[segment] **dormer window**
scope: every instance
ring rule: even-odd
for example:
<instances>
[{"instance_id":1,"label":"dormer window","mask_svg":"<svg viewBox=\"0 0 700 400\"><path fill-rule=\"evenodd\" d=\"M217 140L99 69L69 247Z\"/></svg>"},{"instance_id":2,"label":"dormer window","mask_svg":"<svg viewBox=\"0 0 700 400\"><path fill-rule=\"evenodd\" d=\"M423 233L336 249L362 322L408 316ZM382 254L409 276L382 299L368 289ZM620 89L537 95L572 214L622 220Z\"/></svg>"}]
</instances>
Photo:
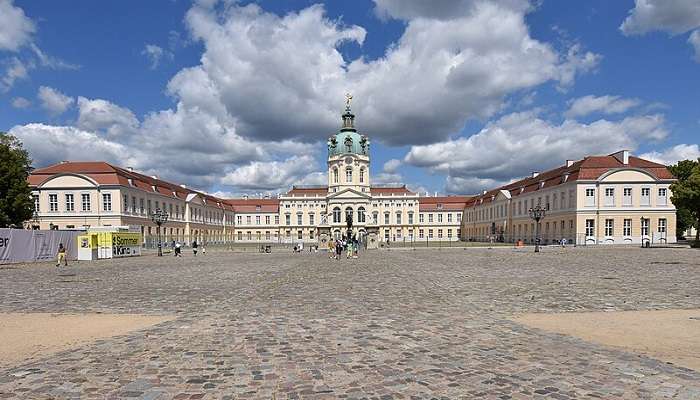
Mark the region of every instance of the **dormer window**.
<instances>
[{"instance_id":1,"label":"dormer window","mask_svg":"<svg viewBox=\"0 0 700 400\"><path fill-rule=\"evenodd\" d=\"M569 173L566 173L562 175L562 183L566 183L567 182L569 177Z\"/></svg>"},{"instance_id":2,"label":"dormer window","mask_svg":"<svg viewBox=\"0 0 700 400\"><path fill-rule=\"evenodd\" d=\"M128 180L127 178L129 186L134 186L132 178L128 178Z\"/></svg>"},{"instance_id":3,"label":"dormer window","mask_svg":"<svg viewBox=\"0 0 700 400\"><path fill-rule=\"evenodd\" d=\"M540 181L539 184L539 189L542 189L544 187L545 183L545 181Z\"/></svg>"},{"instance_id":4,"label":"dormer window","mask_svg":"<svg viewBox=\"0 0 700 400\"><path fill-rule=\"evenodd\" d=\"M524 187L520 187L519 192L521 195L524 191Z\"/></svg>"},{"instance_id":5,"label":"dormer window","mask_svg":"<svg viewBox=\"0 0 700 400\"><path fill-rule=\"evenodd\" d=\"M260 205L256 205L256 212L257 212L261 211L261 207Z\"/></svg>"},{"instance_id":6,"label":"dormer window","mask_svg":"<svg viewBox=\"0 0 700 400\"><path fill-rule=\"evenodd\" d=\"M441 203L437 203L437 209L441 209L443 208L443 204Z\"/></svg>"},{"instance_id":7,"label":"dormer window","mask_svg":"<svg viewBox=\"0 0 700 400\"><path fill-rule=\"evenodd\" d=\"M174 197L177 197L177 195L175 191L172 192L172 193Z\"/></svg>"},{"instance_id":8,"label":"dormer window","mask_svg":"<svg viewBox=\"0 0 700 400\"><path fill-rule=\"evenodd\" d=\"M156 192L157 192L157 187L154 185L151 186L153 191Z\"/></svg>"}]
</instances>

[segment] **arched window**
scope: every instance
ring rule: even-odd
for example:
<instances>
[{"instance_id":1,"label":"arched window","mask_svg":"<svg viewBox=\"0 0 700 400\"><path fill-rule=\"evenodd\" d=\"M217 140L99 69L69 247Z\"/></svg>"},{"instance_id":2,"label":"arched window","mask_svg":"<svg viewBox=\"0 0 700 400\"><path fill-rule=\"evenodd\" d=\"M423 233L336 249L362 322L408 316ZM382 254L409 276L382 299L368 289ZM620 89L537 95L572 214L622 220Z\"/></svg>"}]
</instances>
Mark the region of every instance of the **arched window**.
<instances>
[{"instance_id":1,"label":"arched window","mask_svg":"<svg viewBox=\"0 0 700 400\"><path fill-rule=\"evenodd\" d=\"M333 168L333 183L338 183L339 179L338 169L337 168Z\"/></svg>"},{"instance_id":2,"label":"arched window","mask_svg":"<svg viewBox=\"0 0 700 400\"><path fill-rule=\"evenodd\" d=\"M361 207L358 208L357 213L358 211L357 217L357 221L360 223L365 223L365 208L361 206Z\"/></svg>"},{"instance_id":3,"label":"arched window","mask_svg":"<svg viewBox=\"0 0 700 400\"><path fill-rule=\"evenodd\" d=\"M335 207L333 210L333 222L336 223L340 223L341 221L341 210L339 207Z\"/></svg>"},{"instance_id":4,"label":"arched window","mask_svg":"<svg viewBox=\"0 0 700 400\"><path fill-rule=\"evenodd\" d=\"M352 180L353 172L351 167L347 167L349 168L346 168L346 183L352 183Z\"/></svg>"},{"instance_id":5,"label":"arched window","mask_svg":"<svg viewBox=\"0 0 700 400\"><path fill-rule=\"evenodd\" d=\"M353 209L350 207L346 207L345 211L346 217L346 221L353 220Z\"/></svg>"},{"instance_id":6,"label":"arched window","mask_svg":"<svg viewBox=\"0 0 700 400\"><path fill-rule=\"evenodd\" d=\"M359 181L360 183L364 183L364 178L365 170L364 168L360 168L359 177Z\"/></svg>"}]
</instances>

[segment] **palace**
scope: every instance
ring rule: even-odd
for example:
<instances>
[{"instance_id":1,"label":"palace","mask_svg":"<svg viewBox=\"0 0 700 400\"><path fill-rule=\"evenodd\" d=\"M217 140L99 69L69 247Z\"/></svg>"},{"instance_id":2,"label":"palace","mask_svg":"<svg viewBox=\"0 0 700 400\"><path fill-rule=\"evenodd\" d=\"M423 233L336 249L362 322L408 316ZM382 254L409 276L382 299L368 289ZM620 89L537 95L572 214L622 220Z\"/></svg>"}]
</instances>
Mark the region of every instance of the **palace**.
<instances>
[{"instance_id":1,"label":"palace","mask_svg":"<svg viewBox=\"0 0 700 400\"><path fill-rule=\"evenodd\" d=\"M560 167L472 196L421 196L404 186L373 185L371 181L370 139L357 131L348 96L340 130L328 139L327 184L320 186L296 186L274 198L250 198L224 199L104 162L65 162L32 171L29 180L34 196L35 217L26 225L43 229L81 229L98 226L130 226L141 231L147 244L154 243L157 227L149 218L155 209L165 210L170 216L161 233L166 241L217 243L310 243L323 245L332 238L350 235L360 238L370 249L392 242L500 241L533 243L535 235L534 222L528 217L528 209L540 204L548 212L540 224L540 237L545 244L563 239L578 244L639 243L644 240L668 243L675 242L675 209L671 203L669 185L675 180L665 166L631 156L627 150L605 156L591 156L578 161L568 161Z\"/></svg>"}]
</instances>

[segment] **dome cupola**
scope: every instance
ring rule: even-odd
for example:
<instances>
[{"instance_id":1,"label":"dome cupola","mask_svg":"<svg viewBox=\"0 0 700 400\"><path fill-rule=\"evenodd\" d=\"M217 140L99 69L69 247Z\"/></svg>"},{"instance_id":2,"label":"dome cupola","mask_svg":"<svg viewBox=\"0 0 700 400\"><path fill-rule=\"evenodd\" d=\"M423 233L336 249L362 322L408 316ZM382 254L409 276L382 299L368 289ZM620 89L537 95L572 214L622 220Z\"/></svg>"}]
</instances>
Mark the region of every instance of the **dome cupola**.
<instances>
[{"instance_id":1,"label":"dome cupola","mask_svg":"<svg viewBox=\"0 0 700 400\"><path fill-rule=\"evenodd\" d=\"M328 143L328 148L329 156L348 154L369 155L369 139L364 135L359 134L354 126L355 115L351 111L350 103L352 96L348 94L346 97L346 106L345 111L342 115L342 126L338 133L330 137Z\"/></svg>"}]
</instances>

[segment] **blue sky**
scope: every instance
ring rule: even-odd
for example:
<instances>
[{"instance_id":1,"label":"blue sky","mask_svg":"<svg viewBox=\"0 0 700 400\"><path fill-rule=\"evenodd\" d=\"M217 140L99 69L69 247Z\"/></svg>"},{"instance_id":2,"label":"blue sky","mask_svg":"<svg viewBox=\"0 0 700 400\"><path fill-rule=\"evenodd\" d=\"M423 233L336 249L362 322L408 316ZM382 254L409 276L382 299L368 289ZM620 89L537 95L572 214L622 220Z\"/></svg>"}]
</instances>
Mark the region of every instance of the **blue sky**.
<instances>
[{"instance_id":1,"label":"blue sky","mask_svg":"<svg viewBox=\"0 0 700 400\"><path fill-rule=\"evenodd\" d=\"M700 75L700 3L694 0L650 0L565 2L550 0L446 0L427 4L420 0L368 0L320 2L296 0L220 2L204 1L37 2L0 0L0 128L21 138L39 167L63 160L104 160L224 195L283 191L294 183L325 183L325 140L339 126L345 91L353 92L358 128L372 139L372 172L375 183L406 183L415 190L470 194L584 155L610 153L624 147L642 156L667 163L700 155L698 147Z\"/></svg>"}]
</instances>

